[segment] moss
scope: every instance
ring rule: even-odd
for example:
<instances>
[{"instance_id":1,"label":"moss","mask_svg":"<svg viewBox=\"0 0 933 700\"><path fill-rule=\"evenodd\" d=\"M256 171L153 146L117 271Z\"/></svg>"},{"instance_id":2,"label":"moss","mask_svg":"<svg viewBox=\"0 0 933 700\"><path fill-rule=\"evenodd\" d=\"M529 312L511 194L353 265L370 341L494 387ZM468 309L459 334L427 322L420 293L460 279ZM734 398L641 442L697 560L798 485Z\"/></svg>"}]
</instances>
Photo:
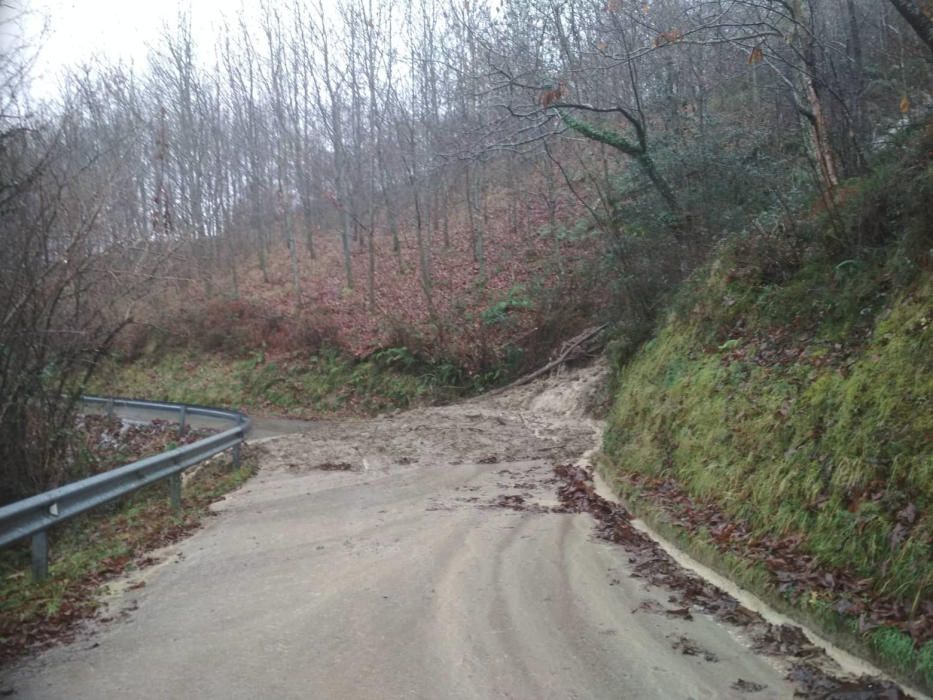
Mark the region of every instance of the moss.
<instances>
[{"instance_id":1,"label":"moss","mask_svg":"<svg viewBox=\"0 0 933 700\"><path fill-rule=\"evenodd\" d=\"M894 591L906 602L933 593L930 577L929 519L924 516L909 539L896 549L889 545L897 512L911 501L924 515L933 501L933 463L927 442L933 426L929 402L933 387L928 348L933 346L933 324L930 316L930 281L905 291L878 320L868 340L856 336L857 350L841 355L838 363L820 361L820 327L810 328L798 347L792 343L793 363L756 363L754 345L743 338L701 352L704 330L682 317L672 317L622 374L619 393L606 438L606 450L618 462L650 474L671 471L698 497L718 499L766 533L806 530L811 548L827 566L853 566L857 575L876 578L879 590ZM745 334L773 329L767 316L756 316L754 304L746 308ZM770 307L776 292L770 287L763 294ZM790 284L793 299L798 299L797 284ZM725 358L744 346L746 354Z\"/></svg>"},{"instance_id":2,"label":"moss","mask_svg":"<svg viewBox=\"0 0 933 700\"><path fill-rule=\"evenodd\" d=\"M923 269L919 241L926 208L912 205L889 180L876 178L858 187L861 193L840 215L850 229L876 209L898 213L894 219L873 223L872 247L845 247L836 239L830 252L820 250L777 272L761 251L772 250L743 237L724 247L714 263L686 283L656 333L621 369L604 445L610 476L613 468L676 478L694 497L711 501L748 522L755 536L802 534L804 547L825 567L844 569L910 609L933 598L933 409L933 279ZM933 647L918 649L901 633L891 629L868 638L876 653L929 680ZM910 505L918 514L904 526L898 517ZM878 198L899 202L898 207L879 205ZM928 169L919 175L928 189Z\"/></svg>"},{"instance_id":3,"label":"moss","mask_svg":"<svg viewBox=\"0 0 933 700\"><path fill-rule=\"evenodd\" d=\"M895 629L887 628L881 628L872 632L869 636L869 643L871 650L877 657L890 663L898 670L913 677L926 688L933 687L933 642L928 642L918 649L914 645L911 639Z\"/></svg>"}]
</instances>

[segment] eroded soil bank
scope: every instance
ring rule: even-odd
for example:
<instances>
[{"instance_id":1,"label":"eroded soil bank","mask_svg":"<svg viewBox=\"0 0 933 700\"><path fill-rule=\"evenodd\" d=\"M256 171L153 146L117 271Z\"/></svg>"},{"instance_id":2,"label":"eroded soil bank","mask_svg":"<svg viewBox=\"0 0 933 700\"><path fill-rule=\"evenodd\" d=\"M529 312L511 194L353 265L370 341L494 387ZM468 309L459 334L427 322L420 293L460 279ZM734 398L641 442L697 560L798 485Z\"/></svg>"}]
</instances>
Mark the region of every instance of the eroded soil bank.
<instances>
[{"instance_id":1,"label":"eroded soil bank","mask_svg":"<svg viewBox=\"0 0 933 700\"><path fill-rule=\"evenodd\" d=\"M111 604L130 612L97 629L92 638L52 651L13 670L3 683L23 697L140 697L527 698L666 698L903 697L893 684L848 677L793 627L773 627L698 577L683 570L632 525L625 510L596 496L588 471L580 466L597 445L602 426L587 415L605 383L605 370L597 364L492 397L367 420L317 421L305 433L267 441L259 475L219 505L220 516L190 539L162 553L164 565L139 573L146 586L127 585Z\"/></svg>"}]
</instances>

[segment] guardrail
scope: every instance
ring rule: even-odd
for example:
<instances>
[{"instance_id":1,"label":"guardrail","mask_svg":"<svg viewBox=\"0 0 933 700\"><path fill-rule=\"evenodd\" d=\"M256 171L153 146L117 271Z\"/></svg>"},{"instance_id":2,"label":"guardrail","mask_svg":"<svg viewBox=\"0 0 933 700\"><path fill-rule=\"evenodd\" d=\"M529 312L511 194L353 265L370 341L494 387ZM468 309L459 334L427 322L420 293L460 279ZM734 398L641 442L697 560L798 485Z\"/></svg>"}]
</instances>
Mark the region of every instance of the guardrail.
<instances>
[{"instance_id":1,"label":"guardrail","mask_svg":"<svg viewBox=\"0 0 933 700\"><path fill-rule=\"evenodd\" d=\"M44 580L48 575L48 528L91 509L163 479L169 479L169 495L172 506L177 512L181 506L181 474L184 470L228 449L233 449L234 463L239 464L240 448L250 427L250 418L239 412L192 405L89 396L82 396L82 404L102 406L112 416L118 407L170 413L177 417L180 433L184 428L189 416L199 416L232 421L234 427L190 444L77 481L0 508L0 548L25 537L32 537L32 572L35 580Z\"/></svg>"}]
</instances>

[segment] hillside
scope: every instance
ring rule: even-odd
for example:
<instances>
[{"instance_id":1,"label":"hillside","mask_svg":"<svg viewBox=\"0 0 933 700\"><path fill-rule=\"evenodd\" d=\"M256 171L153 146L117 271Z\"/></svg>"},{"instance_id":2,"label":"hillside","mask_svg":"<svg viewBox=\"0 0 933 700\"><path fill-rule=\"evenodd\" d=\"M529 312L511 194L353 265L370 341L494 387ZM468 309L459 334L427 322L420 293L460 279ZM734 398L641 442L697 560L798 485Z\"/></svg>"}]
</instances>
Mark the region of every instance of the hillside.
<instances>
[{"instance_id":1,"label":"hillside","mask_svg":"<svg viewBox=\"0 0 933 700\"><path fill-rule=\"evenodd\" d=\"M916 681L933 687L933 409L933 282L931 266L933 179L933 131L929 127L865 178L847 182L831 212L818 205L794 232L755 233L728 240L712 263L691 278L651 338L620 369L605 444L604 473L648 519L709 562L771 598Z\"/></svg>"},{"instance_id":2,"label":"hillside","mask_svg":"<svg viewBox=\"0 0 933 700\"><path fill-rule=\"evenodd\" d=\"M507 427L520 422L540 462L542 486L555 467L577 485L569 486L623 528L610 538L659 552L629 525L636 510L702 559L894 673L933 690L933 16L929 0L529 0L393 2L393 0L217 4L178 1L151 4L160 19L95 35L100 52L67 63L53 92L39 95L40 66L63 37L75 42L83 34L68 13L49 5L47 32L29 7L0 13L8 50L0 52L0 504L18 501L91 475L96 463L86 453L81 394L122 395L235 408L326 437L347 425L346 446L358 441L363 424L435 435L450 414L451 460L437 467L443 482L455 474L447 466L506 477L494 466L515 445ZM613 371L598 409L608 415L600 468L631 506L593 499L595 479L583 457L570 475L569 433L555 423L527 423L519 406L495 416L483 454L466 403L493 400L605 351ZM664 693L664 683L613 681L614 690L590 695L637 696L657 687L659 698L762 691L713 669L709 684ZM572 586L567 575L580 548L558 537L533 550L555 555L549 580L575 600L612 595L626 587ZM802 635L783 624L750 641L800 661ZM622 561L631 599L614 598L610 610L646 613L637 597L642 560ZM613 657L662 658L626 623ZM649 643L679 642L668 672L714 660L669 635ZM437 454L403 454L406 478L431 489L427 474ZM79 13L87 26L102 27L118 15L103 0L86 0ZM461 560L481 507L442 550ZM356 476L376 496L381 461L365 458ZM505 692L514 697L541 697L537 678ZM442 589L447 570L428 569L418 584ZM130 61L110 39L129 40L146 55ZM549 634L523 626L516 648ZM662 613L691 622L690 603ZM28 596L31 616L43 618L43 599ZM818 698L833 692L818 682L803 683ZM559 674L564 665L540 654L542 667ZM581 642L552 658L583 657ZM289 502L301 530L307 506ZM346 648L362 649L373 639L367 631ZM429 549L400 544L408 554L432 557ZM230 486L249 476L241 469L221 480ZM289 471L317 449L302 446ZM421 414L416 432L397 418ZM491 552L491 560L504 563L509 548ZM586 565L601 580L610 567ZM603 637L600 614L588 631ZM502 598L521 590L536 596L519 581Z\"/></svg>"},{"instance_id":3,"label":"hillside","mask_svg":"<svg viewBox=\"0 0 933 700\"><path fill-rule=\"evenodd\" d=\"M226 267L192 270L189 252L134 310L133 323L117 340L116 351L90 386L92 391L208 404L240 406L254 411L306 416L364 414L475 393L545 363L550 353L600 316L606 297L598 272L605 244L580 212L580 204L564 195L547 207L539 200L501 189L491 195L482 222L485 250L480 264L473 255L474 234L463 202L451 202L444 229L431 232L427 240L429 280L424 279L414 216L397 219L398 251L383 222L376 235L353 244L350 257L354 287L348 287L342 269L340 239L319 234L312 253L301 245L293 262L285 242L271 243L262 260L244 250ZM531 188L535 179L531 175L521 184Z\"/></svg>"}]
</instances>

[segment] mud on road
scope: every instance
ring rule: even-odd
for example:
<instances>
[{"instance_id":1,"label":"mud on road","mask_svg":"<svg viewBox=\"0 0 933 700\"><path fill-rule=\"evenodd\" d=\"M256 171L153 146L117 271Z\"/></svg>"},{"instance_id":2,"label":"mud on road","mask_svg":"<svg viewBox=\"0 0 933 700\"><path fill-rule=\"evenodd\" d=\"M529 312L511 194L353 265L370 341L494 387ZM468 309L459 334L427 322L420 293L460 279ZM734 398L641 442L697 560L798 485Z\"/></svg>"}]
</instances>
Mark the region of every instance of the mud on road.
<instances>
[{"instance_id":1,"label":"mud on road","mask_svg":"<svg viewBox=\"0 0 933 700\"><path fill-rule=\"evenodd\" d=\"M772 627L723 593L677 566L631 526L625 510L596 496L583 463L597 445L602 426L588 415L605 385L605 370L597 364L492 397L367 420L317 421L304 432L267 441L259 475L218 505L219 516L197 535L162 554L162 564L138 575L147 585L123 585L112 606L126 612L78 643L53 650L13 670L0 686L14 689L17 698L190 697L223 698L682 698L901 697L895 686L843 678L826 656L803 642L798 630Z\"/></svg>"}]
</instances>

